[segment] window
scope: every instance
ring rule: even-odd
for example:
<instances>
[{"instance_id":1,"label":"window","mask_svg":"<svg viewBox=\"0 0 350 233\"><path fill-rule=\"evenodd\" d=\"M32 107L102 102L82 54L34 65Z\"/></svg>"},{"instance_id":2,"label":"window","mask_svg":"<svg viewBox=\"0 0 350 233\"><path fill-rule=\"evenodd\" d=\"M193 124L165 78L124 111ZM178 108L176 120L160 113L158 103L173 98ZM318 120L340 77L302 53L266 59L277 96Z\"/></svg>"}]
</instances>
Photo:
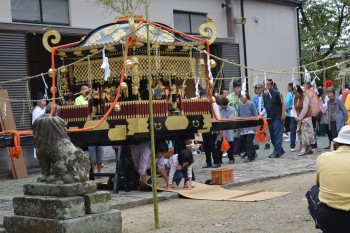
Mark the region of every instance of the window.
<instances>
[{"instance_id":1,"label":"window","mask_svg":"<svg viewBox=\"0 0 350 233\"><path fill-rule=\"evenodd\" d=\"M23 22L43 24L50 24L69 25L68 0L24 0L26 1L20 0L11 0L11 4L12 18L14 22Z\"/></svg>"},{"instance_id":2,"label":"window","mask_svg":"<svg viewBox=\"0 0 350 233\"><path fill-rule=\"evenodd\" d=\"M185 12L179 11L174 11L174 25L175 29L189 34L199 34L199 26L202 24L207 22L207 18L206 14L202 13Z\"/></svg>"}]
</instances>

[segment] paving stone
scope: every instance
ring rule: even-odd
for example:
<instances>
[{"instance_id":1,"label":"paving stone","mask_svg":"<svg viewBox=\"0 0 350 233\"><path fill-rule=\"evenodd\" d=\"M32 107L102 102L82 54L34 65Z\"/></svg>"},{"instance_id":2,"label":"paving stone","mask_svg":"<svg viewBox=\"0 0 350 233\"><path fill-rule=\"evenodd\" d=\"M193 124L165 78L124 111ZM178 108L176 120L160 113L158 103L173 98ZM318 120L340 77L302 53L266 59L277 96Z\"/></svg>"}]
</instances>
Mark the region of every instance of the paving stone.
<instances>
[{"instance_id":1,"label":"paving stone","mask_svg":"<svg viewBox=\"0 0 350 233\"><path fill-rule=\"evenodd\" d=\"M118 233L122 232L122 223L121 212L118 210L112 210L107 212L98 214L90 214L83 217L72 219L66 220L62 220L58 221L57 233L76 233L80 232L89 233Z\"/></svg>"},{"instance_id":2,"label":"paving stone","mask_svg":"<svg viewBox=\"0 0 350 233\"><path fill-rule=\"evenodd\" d=\"M103 213L109 211L111 207L111 193L106 191L98 191L100 192L96 192L88 194L83 195L85 202L85 208L86 214L90 214Z\"/></svg>"},{"instance_id":3,"label":"paving stone","mask_svg":"<svg viewBox=\"0 0 350 233\"><path fill-rule=\"evenodd\" d=\"M57 225L58 221L53 219L49 219L32 217L22 216L13 215L11 216L4 216L4 221L3 223L7 233L57 233Z\"/></svg>"},{"instance_id":4,"label":"paving stone","mask_svg":"<svg viewBox=\"0 0 350 233\"><path fill-rule=\"evenodd\" d=\"M14 213L17 215L43 218L56 219L68 219L80 217L85 215L84 197L56 197L34 196L25 196L23 197L15 197L13 200Z\"/></svg>"},{"instance_id":5,"label":"paving stone","mask_svg":"<svg viewBox=\"0 0 350 233\"><path fill-rule=\"evenodd\" d=\"M83 233L120 233L122 229L122 220L120 211L116 210L112 210L105 213L88 215L81 217L72 219L64 220L59 220L42 218L23 216L11 215L13 216L4 216L4 227L8 233Z\"/></svg>"},{"instance_id":6,"label":"paving stone","mask_svg":"<svg viewBox=\"0 0 350 233\"><path fill-rule=\"evenodd\" d=\"M68 197L79 196L81 195L94 192L97 190L97 182L93 181L86 181L88 182L80 183L66 184L58 185L54 184L38 183L25 184L23 187L23 191L25 195L36 195L45 196Z\"/></svg>"}]
</instances>

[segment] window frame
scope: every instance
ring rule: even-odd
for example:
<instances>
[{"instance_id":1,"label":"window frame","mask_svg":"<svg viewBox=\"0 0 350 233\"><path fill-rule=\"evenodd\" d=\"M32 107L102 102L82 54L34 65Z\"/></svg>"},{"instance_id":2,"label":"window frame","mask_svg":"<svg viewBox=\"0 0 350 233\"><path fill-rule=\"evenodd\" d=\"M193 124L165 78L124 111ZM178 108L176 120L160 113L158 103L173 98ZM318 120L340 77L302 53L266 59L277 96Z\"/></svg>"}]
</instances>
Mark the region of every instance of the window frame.
<instances>
[{"instance_id":1,"label":"window frame","mask_svg":"<svg viewBox=\"0 0 350 233\"><path fill-rule=\"evenodd\" d=\"M67 2L67 15L68 23L64 23L50 22L44 22L43 19L43 7L42 0L38 0L39 2L40 20L41 21L26 20L22 20L14 19L12 15L12 22L21 23L30 23L37 24L48 25L48 24L52 25L69 26L70 26L71 22L70 21L69 1L70 0L66 0ZM12 0L11 1L12 3Z\"/></svg>"},{"instance_id":2,"label":"window frame","mask_svg":"<svg viewBox=\"0 0 350 233\"><path fill-rule=\"evenodd\" d=\"M173 10L174 23L174 27L176 30L175 23L175 14L187 14L188 16L189 24L190 28L190 32L183 32L185 33L193 35L201 35L198 33L194 33L192 27L191 15L204 16L206 20L208 17L208 13L198 12L187 11L177 10ZM203 23L205 23L204 21Z\"/></svg>"}]
</instances>

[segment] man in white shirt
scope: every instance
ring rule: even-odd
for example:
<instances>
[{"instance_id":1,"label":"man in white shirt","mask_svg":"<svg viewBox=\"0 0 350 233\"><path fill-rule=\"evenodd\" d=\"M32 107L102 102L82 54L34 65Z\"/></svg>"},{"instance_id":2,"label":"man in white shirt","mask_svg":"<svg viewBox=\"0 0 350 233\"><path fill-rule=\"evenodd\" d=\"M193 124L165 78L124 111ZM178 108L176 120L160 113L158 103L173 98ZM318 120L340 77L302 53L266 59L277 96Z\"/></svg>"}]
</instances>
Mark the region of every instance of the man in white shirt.
<instances>
[{"instance_id":1,"label":"man in white shirt","mask_svg":"<svg viewBox=\"0 0 350 233\"><path fill-rule=\"evenodd\" d=\"M43 94L40 92L39 92L34 95L34 100L36 100L36 105L33 110L32 115L32 124L34 123L36 119L45 113L46 101L43 97Z\"/></svg>"},{"instance_id":2,"label":"man in white shirt","mask_svg":"<svg viewBox=\"0 0 350 233\"><path fill-rule=\"evenodd\" d=\"M34 96L34 100L36 100L36 105L32 113L32 124L41 116L45 113L46 101L44 98L44 96L41 92L37 92ZM34 147L34 158L37 158L36 154L36 150Z\"/></svg>"}]
</instances>

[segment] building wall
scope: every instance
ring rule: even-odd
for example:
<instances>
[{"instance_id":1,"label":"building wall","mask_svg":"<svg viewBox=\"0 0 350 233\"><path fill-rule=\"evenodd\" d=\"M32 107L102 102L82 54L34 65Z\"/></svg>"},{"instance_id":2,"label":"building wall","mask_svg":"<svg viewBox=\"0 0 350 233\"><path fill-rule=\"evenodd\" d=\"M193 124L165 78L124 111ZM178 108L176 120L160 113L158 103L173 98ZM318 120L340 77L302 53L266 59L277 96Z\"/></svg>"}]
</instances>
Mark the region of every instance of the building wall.
<instances>
[{"instance_id":1,"label":"building wall","mask_svg":"<svg viewBox=\"0 0 350 233\"><path fill-rule=\"evenodd\" d=\"M298 66L299 53L298 44L298 29L295 6L251 0L244 0L244 13L247 20L245 25L246 35L247 61L248 66L263 70L277 71ZM291 82L292 75L268 75L268 77L275 80L280 91L286 94L286 87L287 83ZM235 24L236 35L236 39L240 45L241 64L243 64L244 53L243 52L242 25ZM235 16L241 16L240 0L234 4ZM259 82L262 83L263 79L263 73L249 72L249 76L254 76L259 75ZM255 84L255 78L251 80L250 85ZM258 17L258 22L254 22L256 17Z\"/></svg>"}]
</instances>

